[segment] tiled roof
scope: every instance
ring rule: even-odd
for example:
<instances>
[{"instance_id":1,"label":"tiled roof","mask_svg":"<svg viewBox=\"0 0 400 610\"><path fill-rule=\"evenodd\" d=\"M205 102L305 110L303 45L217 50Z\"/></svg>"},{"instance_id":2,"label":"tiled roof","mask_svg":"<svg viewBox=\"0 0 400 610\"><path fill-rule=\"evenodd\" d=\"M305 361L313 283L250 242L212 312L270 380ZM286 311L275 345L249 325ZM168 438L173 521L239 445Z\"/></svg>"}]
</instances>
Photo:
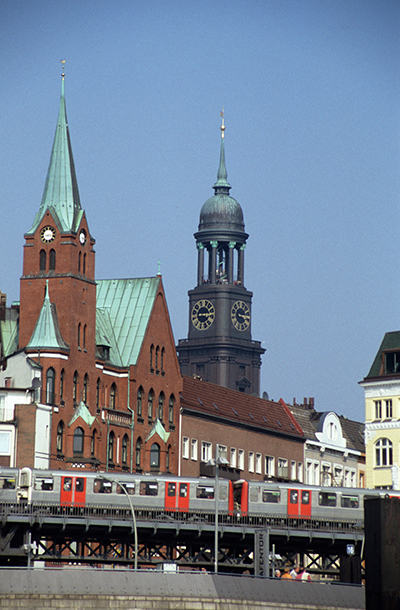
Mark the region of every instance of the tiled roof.
<instances>
[{"instance_id":1,"label":"tiled roof","mask_svg":"<svg viewBox=\"0 0 400 610\"><path fill-rule=\"evenodd\" d=\"M110 361L117 366L127 366L136 364L153 307L155 298L162 278L158 277L142 278L101 280L97 281L97 305L96 342L101 335L102 344L110 345Z\"/></svg>"},{"instance_id":2,"label":"tiled roof","mask_svg":"<svg viewBox=\"0 0 400 610\"><path fill-rule=\"evenodd\" d=\"M305 438L300 427L283 401L275 402L267 400L203 381L194 377L183 376L183 389L181 397L181 408L203 414L213 418L221 419L228 423L235 425L255 427L266 432L272 432L276 434L290 435L301 439Z\"/></svg>"}]
</instances>

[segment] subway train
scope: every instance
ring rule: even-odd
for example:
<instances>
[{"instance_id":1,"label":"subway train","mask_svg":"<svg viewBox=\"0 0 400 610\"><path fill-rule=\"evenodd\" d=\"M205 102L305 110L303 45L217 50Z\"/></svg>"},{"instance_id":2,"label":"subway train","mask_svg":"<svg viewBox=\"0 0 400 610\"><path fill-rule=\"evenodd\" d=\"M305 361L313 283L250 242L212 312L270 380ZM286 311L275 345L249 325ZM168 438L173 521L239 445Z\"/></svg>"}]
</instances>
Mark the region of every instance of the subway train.
<instances>
[{"instance_id":1,"label":"subway train","mask_svg":"<svg viewBox=\"0 0 400 610\"><path fill-rule=\"evenodd\" d=\"M0 504L27 507L31 510L45 507L52 512L61 510L90 513L90 511L107 513L124 509L142 514L148 511L169 515L180 513L180 517L193 515L211 519L215 512L215 478L189 478L161 475L148 475L108 472L71 471L0 468ZM400 497L400 493L395 491L308 486L294 482L285 483L241 480L234 481L218 478L218 510L221 518L263 524L271 519L280 520L290 519L316 523L320 522L330 526L363 527L364 498L389 495Z\"/></svg>"}]
</instances>

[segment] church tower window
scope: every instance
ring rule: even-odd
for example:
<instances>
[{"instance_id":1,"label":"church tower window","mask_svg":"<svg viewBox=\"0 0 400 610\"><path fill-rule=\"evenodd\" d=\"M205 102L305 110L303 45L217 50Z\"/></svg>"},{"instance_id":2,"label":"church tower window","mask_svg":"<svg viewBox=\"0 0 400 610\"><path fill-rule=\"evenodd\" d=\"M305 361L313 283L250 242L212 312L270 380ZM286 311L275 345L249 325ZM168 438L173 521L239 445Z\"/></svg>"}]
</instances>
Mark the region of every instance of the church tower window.
<instances>
[{"instance_id":1,"label":"church tower window","mask_svg":"<svg viewBox=\"0 0 400 610\"><path fill-rule=\"evenodd\" d=\"M56 253L54 249L52 249L50 250L49 261L49 270L53 270L54 271L56 267Z\"/></svg>"},{"instance_id":2,"label":"church tower window","mask_svg":"<svg viewBox=\"0 0 400 610\"><path fill-rule=\"evenodd\" d=\"M63 445L64 429L64 425L63 421L58 422L57 431L57 438L56 445L57 453L62 453L63 451Z\"/></svg>"},{"instance_id":3,"label":"church tower window","mask_svg":"<svg viewBox=\"0 0 400 610\"><path fill-rule=\"evenodd\" d=\"M46 269L46 253L43 249L42 251L41 249L39 259L40 257L40 271L45 271Z\"/></svg>"},{"instance_id":4,"label":"church tower window","mask_svg":"<svg viewBox=\"0 0 400 610\"><path fill-rule=\"evenodd\" d=\"M113 382L110 389L110 409L116 409L117 388L116 384Z\"/></svg>"},{"instance_id":5,"label":"church tower window","mask_svg":"<svg viewBox=\"0 0 400 610\"><path fill-rule=\"evenodd\" d=\"M76 404L77 400L78 388L78 373L79 372L75 371L73 377L72 397L75 404Z\"/></svg>"}]
</instances>

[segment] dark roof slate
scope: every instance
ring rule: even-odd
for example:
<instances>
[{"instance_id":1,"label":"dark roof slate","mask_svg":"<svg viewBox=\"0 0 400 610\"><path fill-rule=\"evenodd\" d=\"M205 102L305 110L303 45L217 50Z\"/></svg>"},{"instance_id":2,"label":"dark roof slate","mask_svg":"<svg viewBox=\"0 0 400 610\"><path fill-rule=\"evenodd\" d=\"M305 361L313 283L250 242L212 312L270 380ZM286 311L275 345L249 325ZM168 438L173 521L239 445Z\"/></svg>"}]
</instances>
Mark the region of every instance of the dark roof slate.
<instances>
[{"instance_id":1,"label":"dark roof slate","mask_svg":"<svg viewBox=\"0 0 400 610\"><path fill-rule=\"evenodd\" d=\"M183 388L181 398L181 407L186 410L222 419L235 425L239 425L256 427L265 432L271 432L278 434L290 435L302 439L304 438L303 431L282 399L278 403L213 384L194 377L183 376Z\"/></svg>"},{"instance_id":2,"label":"dark roof slate","mask_svg":"<svg viewBox=\"0 0 400 610\"><path fill-rule=\"evenodd\" d=\"M385 334L380 347L377 353L373 363L369 372L365 379L374 378L380 376L381 372L382 352L389 350L400 349L400 331L393 331Z\"/></svg>"}]
</instances>

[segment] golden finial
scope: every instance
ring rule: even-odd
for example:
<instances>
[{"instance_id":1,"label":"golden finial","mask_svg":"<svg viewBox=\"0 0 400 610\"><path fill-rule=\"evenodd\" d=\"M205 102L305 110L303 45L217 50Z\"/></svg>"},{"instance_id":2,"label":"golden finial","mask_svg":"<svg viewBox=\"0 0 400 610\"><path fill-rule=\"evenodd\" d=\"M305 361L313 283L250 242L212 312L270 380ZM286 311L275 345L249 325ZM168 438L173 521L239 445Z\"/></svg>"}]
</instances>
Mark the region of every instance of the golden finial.
<instances>
[{"instance_id":1,"label":"golden finial","mask_svg":"<svg viewBox=\"0 0 400 610\"><path fill-rule=\"evenodd\" d=\"M224 124L224 108L222 108L222 112L221 110L220 115L222 119L222 123L220 128L222 133L221 132L221 137L224 138L225 125Z\"/></svg>"},{"instance_id":2,"label":"golden finial","mask_svg":"<svg viewBox=\"0 0 400 610\"><path fill-rule=\"evenodd\" d=\"M64 81L65 73L65 66L66 60L60 60L60 62L62 65L62 78Z\"/></svg>"}]
</instances>

